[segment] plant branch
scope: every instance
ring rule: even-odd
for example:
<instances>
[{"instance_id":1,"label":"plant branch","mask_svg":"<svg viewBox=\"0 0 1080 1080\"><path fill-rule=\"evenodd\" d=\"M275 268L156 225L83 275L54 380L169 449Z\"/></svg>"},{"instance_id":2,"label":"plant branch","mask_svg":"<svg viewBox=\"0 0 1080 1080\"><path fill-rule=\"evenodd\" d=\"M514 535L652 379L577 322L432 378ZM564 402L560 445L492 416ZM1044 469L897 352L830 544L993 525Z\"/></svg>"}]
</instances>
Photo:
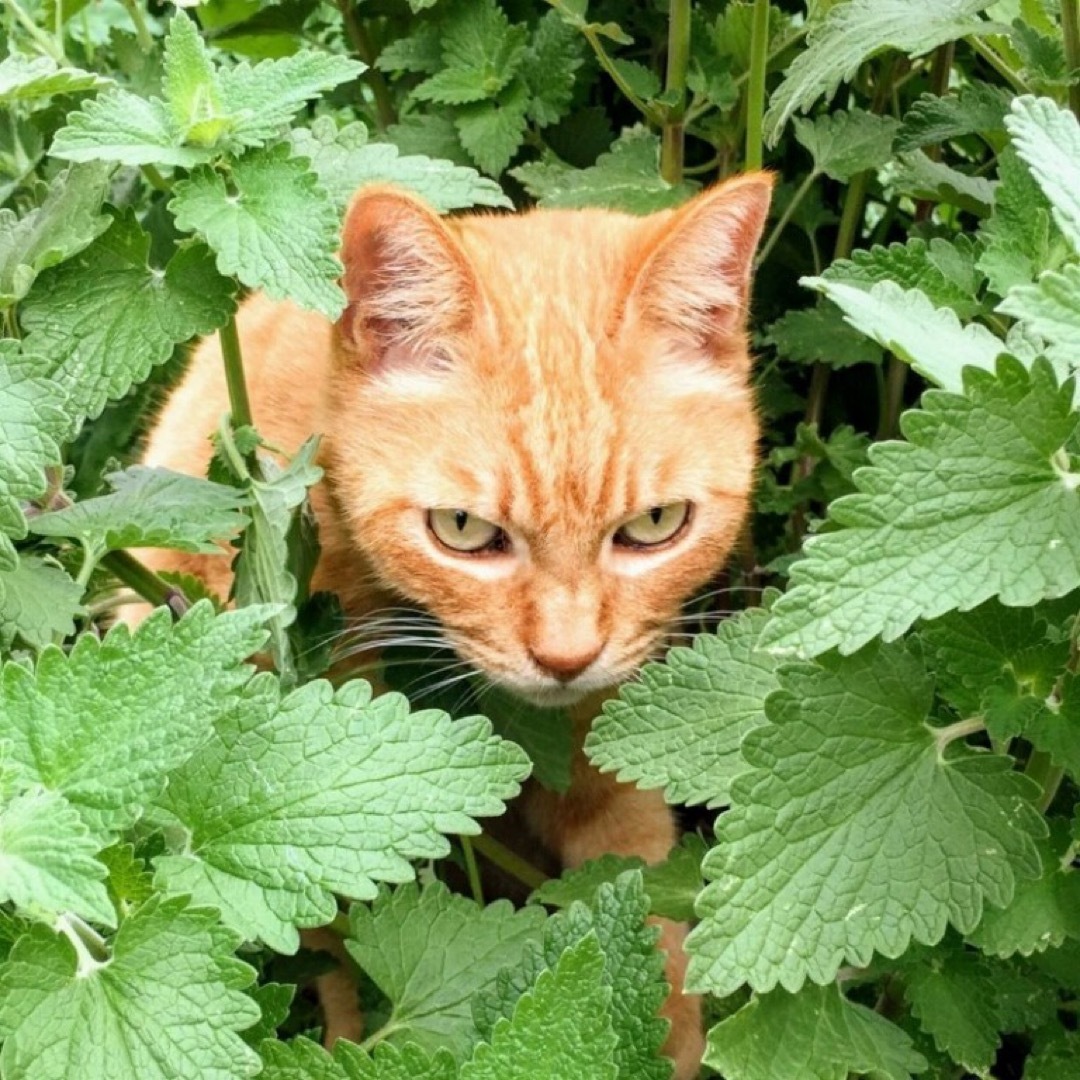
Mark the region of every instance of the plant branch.
<instances>
[{"instance_id":1,"label":"plant branch","mask_svg":"<svg viewBox=\"0 0 1080 1080\"><path fill-rule=\"evenodd\" d=\"M770 5L769 0L755 0L753 12L750 65L747 98L745 154L745 168L750 171L760 169L763 164L763 144L762 137L765 106L765 84L768 61L768 38Z\"/></svg>"},{"instance_id":2,"label":"plant branch","mask_svg":"<svg viewBox=\"0 0 1080 1080\"><path fill-rule=\"evenodd\" d=\"M23 28L39 48L59 64L63 66L67 64L67 58L61 46L52 38L41 30L18 2L18 0L5 0L6 7L14 14L16 20Z\"/></svg>"},{"instance_id":3,"label":"plant branch","mask_svg":"<svg viewBox=\"0 0 1080 1080\"><path fill-rule=\"evenodd\" d=\"M768 237L760 249L755 261L755 268L760 267L771 252L786 227L790 222L795 212L821 174L812 170L807 175L792 196L780 217L777 220Z\"/></svg>"},{"instance_id":4,"label":"plant branch","mask_svg":"<svg viewBox=\"0 0 1080 1080\"><path fill-rule=\"evenodd\" d=\"M234 312L225 325L220 328L219 333L225 369L232 421L235 427L253 426L253 419L245 379L240 345Z\"/></svg>"},{"instance_id":5,"label":"plant branch","mask_svg":"<svg viewBox=\"0 0 1080 1080\"><path fill-rule=\"evenodd\" d=\"M975 716L940 728L930 727L929 729L933 735L936 743L939 755L943 753L946 747L952 742L978 732L985 731L985 722L983 716Z\"/></svg>"},{"instance_id":6,"label":"plant branch","mask_svg":"<svg viewBox=\"0 0 1080 1080\"><path fill-rule=\"evenodd\" d=\"M152 53L155 48L155 42L147 24L142 11L139 6L138 0L122 0L123 5L133 22L135 27L137 44L142 52L146 54Z\"/></svg>"},{"instance_id":7,"label":"plant branch","mask_svg":"<svg viewBox=\"0 0 1080 1080\"><path fill-rule=\"evenodd\" d=\"M355 8L351 0L337 0L337 5L341 13L347 37L355 54L367 67L363 77L372 91L376 110L376 125L381 134L398 119L389 87L381 72L376 69L377 51L366 29L357 17Z\"/></svg>"},{"instance_id":8,"label":"plant branch","mask_svg":"<svg viewBox=\"0 0 1080 1080\"><path fill-rule=\"evenodd\" d=\"M971 48L1008 82L1018 94L1031 93L1030 89L1017 72L1010 67L999 54L988 45L977 35L971 35L965 39Z\"/></svg>"},{"instance_id":9,"label":"plant branch","mask_svg":"<svg viewBox=\"0 0 1080 1080\"><path fill-rule=\"evenodd\" d=\"M669 34L665 93L668 99L676 103L667 105L662 125L661 140L660 172L665 181L674 185L683 180L685 140L686 82L689 61L691 32L691 0L671 0L669 18Z\"/></svg>"},{"instance_id":10,"label":"plant branch","mask_svg":"<svg viewBox=\"0 0 1080 1080\"><path fill-rule=\"evenodd\" d=\"M580 28L593 51L601 67L609 76L627 99L643 116L650 123L662 122L662 118L657 115L657 110L641 99L617 69L595 30L588 24Z\"/></svg>"},{"instance_id":11,"label":"plant branch","mask_svg":"<svg viewBox=\"0 0 1080 1080\"><path fill-rule=\"evenodd\" d=\"M482 886L474 849L471 838L461 834L459 838L464 858L468 880L473 898L479 906L484 906L485 902Z\"/></svg>"},{"instance_id":12,"label":"plant branch","mask_svg":"<svg viewBox=\"0 0 1080 1080\"><path fill-rule=\"evenodd\" d=\"M188 611L191 605L183 591L167 582L126 551L113 551L103 557L100 563L116 577L154 607L167 606L175 617L180 617Z\"/></svg>"},{"instance_id":13,"label":"plant branch","mask_svg":"<svg viewBox=\"0 0 1080 1080\"><path fill-rule=\"evenodd\" d=\"M1072 79L1068 92L1069 105L1075 116L1080 120L1080 84L1076 81L1080 74L1080 0L1061 0L1061 22L1064 40L1066 66Z\"/></svg>"},{"instance_id":14,"label":"plant branch","mask_svg":"<svg viewBox=\"0 0 1080 1080\"><path fill-rule=\"evenodd\" d=\"M526 886L534 890L540 887L547 879L544 874L514 852L487 834L481 834L472 838L472 844L476 851L495 866L507 873Z\"/></svg>"},{"instance_id":15,"label":"plant branch","mask_svg":"<svg viewBox=\"0 0 1080 1080\"><path fill-rule=\"evenodd\" d=\"M110 960L106 941L88 924L75 913L65 912L58 916L54 924L54 929L68 940L76 954L78 963L76 976L85 977L106 966Z\"/></svg>"}]
</instances>

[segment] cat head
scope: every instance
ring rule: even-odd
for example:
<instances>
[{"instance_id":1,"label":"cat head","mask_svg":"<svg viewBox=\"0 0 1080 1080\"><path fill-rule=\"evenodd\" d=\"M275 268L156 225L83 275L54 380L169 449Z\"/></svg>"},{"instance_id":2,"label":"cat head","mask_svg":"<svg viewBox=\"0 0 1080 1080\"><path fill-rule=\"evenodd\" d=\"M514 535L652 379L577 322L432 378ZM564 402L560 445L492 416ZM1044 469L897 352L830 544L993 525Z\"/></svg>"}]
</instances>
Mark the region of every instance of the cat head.
<instances>
[{"instance_id":1,"label":"cat head","mask_svg":"<svg viewBox=\"0 0 1080 1080\"><path fill-rule=\"evenodd\" d=\"M327 421L327 470L352 542L382 585L434 614L458 654L503 688L541 704L564 704L624 680L658 649L682 603L718 571L735 543L748 507L758 431L750 388L746 320L752 261L768 208L772 180L754 173L709 189L679 209L640 218L602 210L542 210L513 216L475 215L443 220L416 199L384 188L362 192L349 209L343 236L344 286L350 303L335 333L335 367Z\"/></svg>"}]
</instances>

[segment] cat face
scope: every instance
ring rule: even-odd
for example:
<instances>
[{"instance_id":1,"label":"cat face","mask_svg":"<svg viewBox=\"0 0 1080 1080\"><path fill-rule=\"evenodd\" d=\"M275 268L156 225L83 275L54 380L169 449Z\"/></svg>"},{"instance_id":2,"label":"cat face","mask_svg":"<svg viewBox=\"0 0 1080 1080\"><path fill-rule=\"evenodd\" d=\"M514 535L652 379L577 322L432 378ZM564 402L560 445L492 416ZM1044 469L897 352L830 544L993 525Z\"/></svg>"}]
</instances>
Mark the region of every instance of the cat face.
<instances>
[{"instance_id":1,"label":"cat face","mask_svg":"<svg viewBox=\"0 0 1080 1080\"><path fill-rule=\"evenodd\" d=\"M458 654L504 688L541 704L566 704L627 679L661 644L680 605L718 570L734 544L747 509L758 430L750 396L744 326L751 260L767 210L770 180L755 174L707 192L679 210L640 219L603 211L544 211L510 217L474 216L444 222L406 195L384 191L362 194L351 207L342 244L350 306L339 325L327 428L328 473L352 543L382 584L434 614Z\"/></svg>"}]
</instances>

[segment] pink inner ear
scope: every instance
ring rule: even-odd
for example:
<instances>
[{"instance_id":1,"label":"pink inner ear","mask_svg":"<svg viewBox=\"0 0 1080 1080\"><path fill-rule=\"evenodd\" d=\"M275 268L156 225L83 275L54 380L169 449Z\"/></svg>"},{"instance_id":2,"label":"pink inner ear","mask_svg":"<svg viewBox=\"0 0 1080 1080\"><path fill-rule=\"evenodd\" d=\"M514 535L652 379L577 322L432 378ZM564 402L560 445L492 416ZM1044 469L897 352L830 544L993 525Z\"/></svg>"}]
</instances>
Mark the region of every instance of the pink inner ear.
<instances>
[{"instance_id":1,"label":"pink inner ear","mask_svg":"<svg viewBox=\"0 0 1080 1080\"><path fill-rule=\"evenodd\" d=\"M426 345L422 343L392 340L383 346L373 350L371 360L366 367L367 371L376 376L382 376L390 374L413 375L428 375L442 373L450 369L450 361L445 351L436 345Z\"/></svg>"}]
</instances>

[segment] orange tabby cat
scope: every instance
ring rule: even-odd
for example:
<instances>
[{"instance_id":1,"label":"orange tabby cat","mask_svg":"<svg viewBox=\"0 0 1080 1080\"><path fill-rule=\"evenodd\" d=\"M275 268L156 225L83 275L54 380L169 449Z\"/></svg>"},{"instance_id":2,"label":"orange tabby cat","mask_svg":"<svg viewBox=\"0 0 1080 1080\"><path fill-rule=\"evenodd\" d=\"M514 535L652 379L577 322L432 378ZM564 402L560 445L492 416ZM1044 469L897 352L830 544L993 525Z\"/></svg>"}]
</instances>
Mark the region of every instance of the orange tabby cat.
<instances>
[{"instance_id":1,"label":"orange tabby cat","mask_svg":"<svg viewBox=\"0 0 1080 1080\"><path fill-rule=\"evenodd\" d=\"M745 325L752 259L767 211L772 180L755 173L706 191L678 210L640 218L598 210L462 216L445 222L414 198L386 188L363 191L345 220L342 250L348 308L339 323L256 295L241 308L238 321L255 421L268 442L293 449L311 432L321 432L325 478L313 494L324 549L313 586L339 592L349 616L361 616L403 597L435 616L458 654L495 683L534 702L574 705L582 735L602 696L657 652L682 602L721 568L746 515L758 429L750 393ZM659 792L645 792L596 773L579 754L568 795L526 790L525 815L536 835L568 867L609 851L662 861L676 839L673 817ZM208 436L229 404L218 346L205 341L150 437L146 463L201 475L209 462ZM679 1080L696 1074L702 1048L698 999L683 995L682 927L667 923L661 932L673 992L664 1010L674 1025L668 1045ZM223 594L228 592L228 560L154 552L148 562L198 573ZM330 1033L355 1032L348 1015L330 1009Z\"/></svg>"}]
</instances>

